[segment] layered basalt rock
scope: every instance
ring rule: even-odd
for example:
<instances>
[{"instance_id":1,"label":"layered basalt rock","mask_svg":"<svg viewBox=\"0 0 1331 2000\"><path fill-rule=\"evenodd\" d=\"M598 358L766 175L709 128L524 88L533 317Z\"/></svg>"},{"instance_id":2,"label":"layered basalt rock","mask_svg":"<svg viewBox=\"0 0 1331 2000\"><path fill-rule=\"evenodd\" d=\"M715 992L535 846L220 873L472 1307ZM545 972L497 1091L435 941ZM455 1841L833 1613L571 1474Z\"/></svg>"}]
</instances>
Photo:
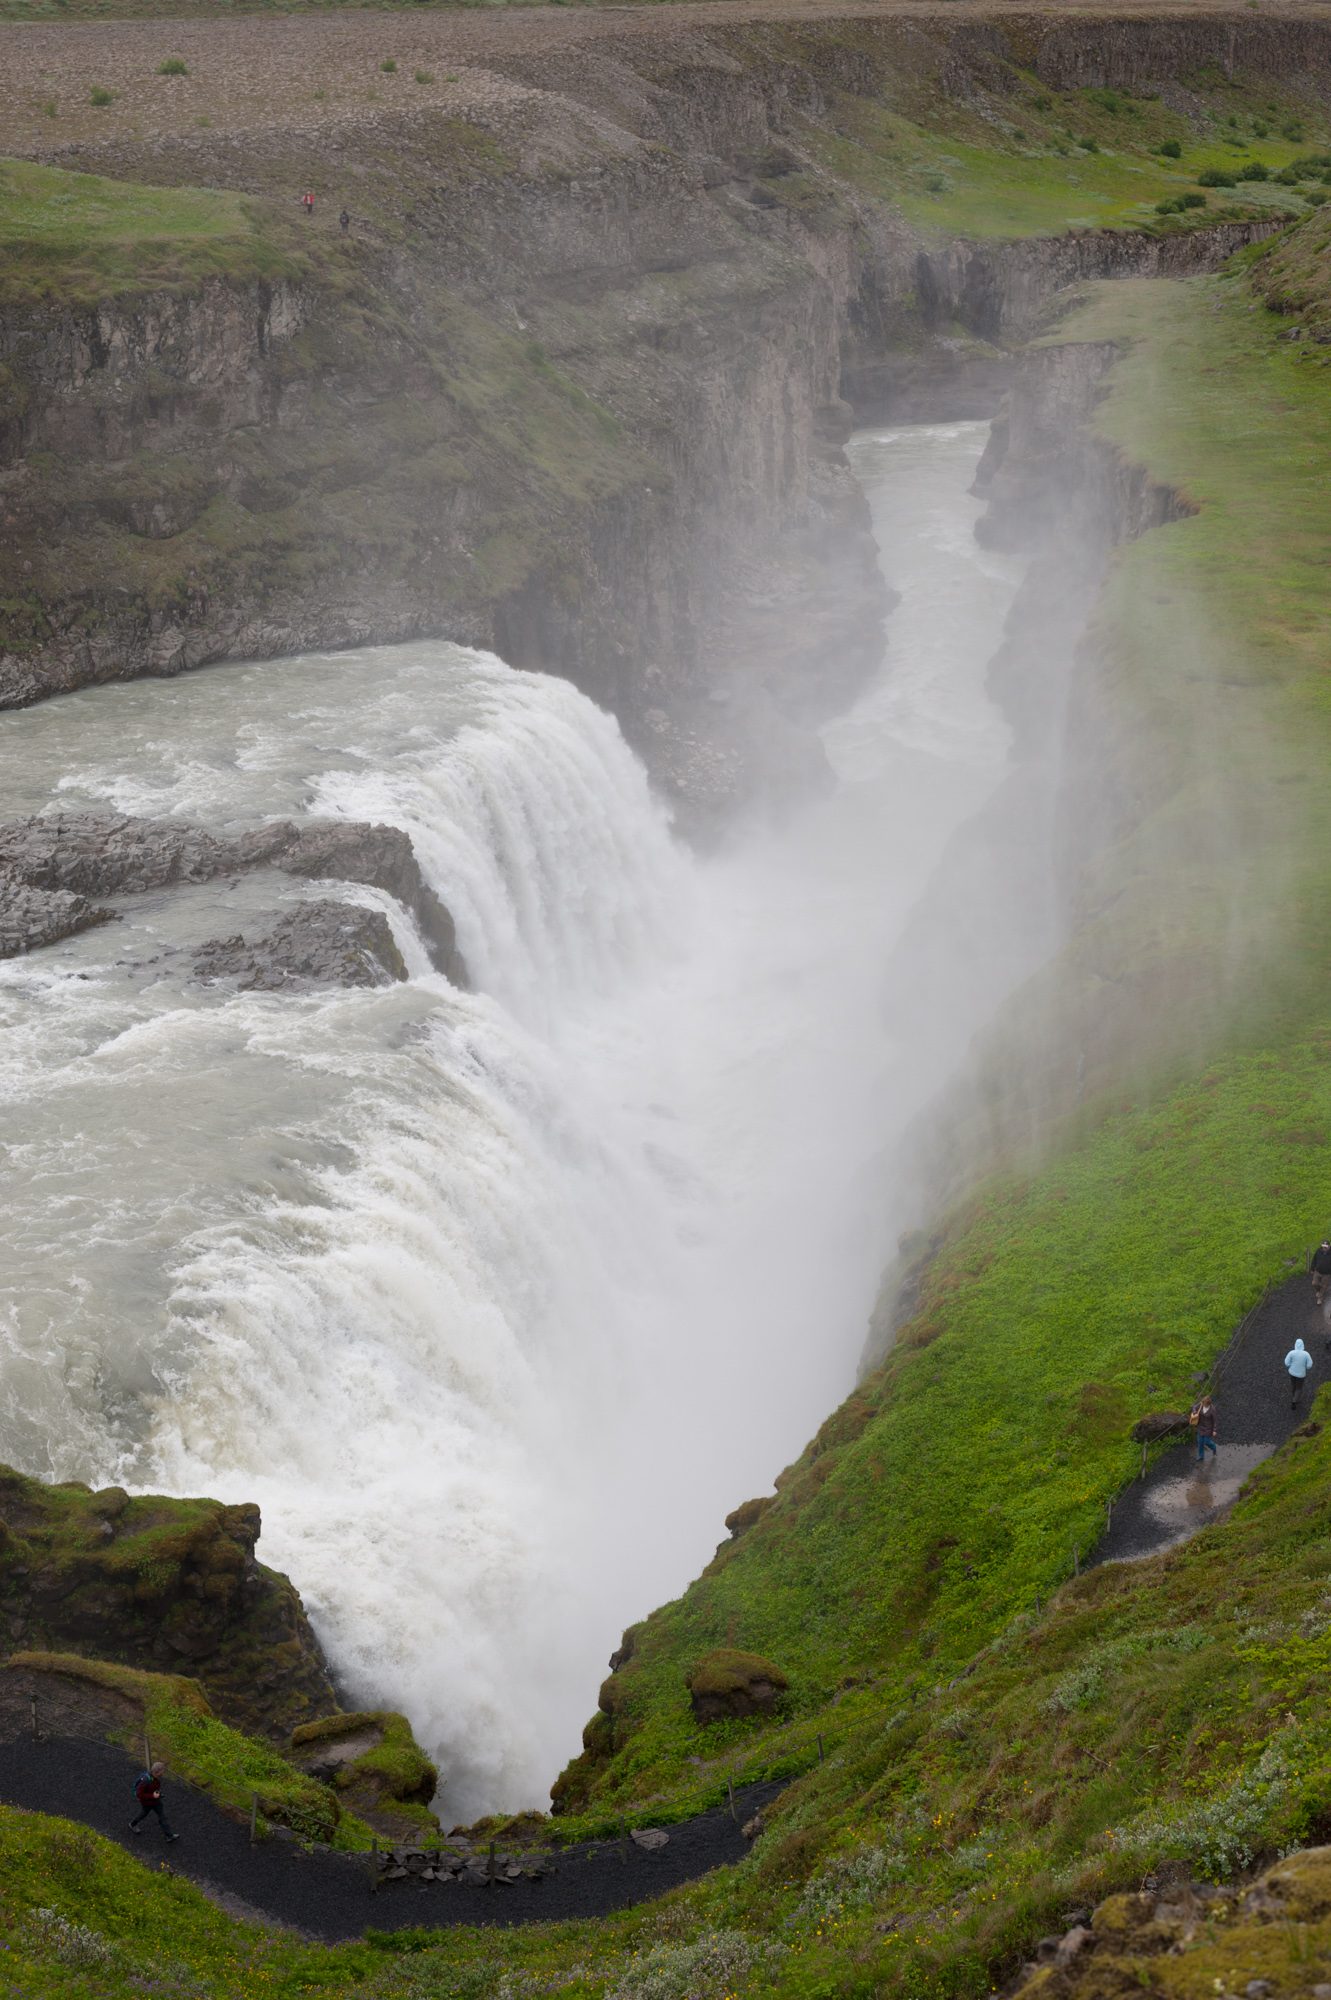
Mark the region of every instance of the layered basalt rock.
<instances>
[{"instance_id":1,"label":"layered basalt rock","mask_svg":"<svg viewBox=\"0 0 1331 2000\"><path fill-rule=\"evenodd\" d=\"M300 904L280 917L271 929L256 937L235 936L207 941L194 959L195 974L209 982L224 981L240 991L297 992L331 986L375 987L407 979L407 969L384 913L326 899Z\"/></svg>"},{"instance_id":2,"label":"layered basalt rock","mask_svg":"<svg viewBox=\"0 0 1331 2000\"><path fill-rule=\"evenodd\" d=\"M184 822L88 812L37 816L0 824L0 955L14 955L112 916L92 899L121 897L273 867L297 878L335 880L375 887L393 897L412 915L437 966L459 985L466 977L451 917L422 874L409 836L397 828L352 821L275 821L230 837ZM219 940L203 949L205 976L228 976L256 986L321 983L320 962L331 983L365 984L406 975L386 918L380 913L319 901L284 915L265 940ZM359 926L348 960L346 924Z\"/></svg>"}]
</instances>

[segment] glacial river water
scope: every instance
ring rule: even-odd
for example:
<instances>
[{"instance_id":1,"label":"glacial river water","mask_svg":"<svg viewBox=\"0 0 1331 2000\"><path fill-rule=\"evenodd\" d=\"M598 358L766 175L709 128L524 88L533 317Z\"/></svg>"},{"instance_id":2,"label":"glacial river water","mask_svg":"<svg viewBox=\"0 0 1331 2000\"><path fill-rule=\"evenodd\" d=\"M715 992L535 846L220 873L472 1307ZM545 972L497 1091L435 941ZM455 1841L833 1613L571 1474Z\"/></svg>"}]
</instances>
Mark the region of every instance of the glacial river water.
<instances>
[{"instance_id":1,"label":"glacial river water","mask_svg":"<svg viewBox=\"0 0 1331 2000\"><path fill-rule=\"evenodd\" d=\"M882 999L900 937L949 839L1002 779L1009 735L984 686L1017 571L974 543L971 482L985 426L969 423L865 433L853 446L899 603L878 681L824 733L836 785L779 826L753 826L706 860L681 847L614 723L568 685L435 642L246 666L87 692L0 719L3 813L97 805L236 826L297 811L383 821L408 828L431 882L453 913L476 991L461 994L433 971L401 911L362 888L342 892L388 909L413 977L389 989L294 996L237 995L192 979L188 946L326 886L260 876L126 902L120 922L0 970L0 1456L38 1475L258 1500L264 1558L296 1578L347 1693L403 1707L440 1759L451 1818L538 1801L577 1741L620 1627L683 1587L712 1551L728 1509L770 1483L851 1383L879 1275L905 1211L889 1165L891 1141L957 1059L987 1003L977 981L923 1061L891 1040Z\"/></svg>"}]
</instances>

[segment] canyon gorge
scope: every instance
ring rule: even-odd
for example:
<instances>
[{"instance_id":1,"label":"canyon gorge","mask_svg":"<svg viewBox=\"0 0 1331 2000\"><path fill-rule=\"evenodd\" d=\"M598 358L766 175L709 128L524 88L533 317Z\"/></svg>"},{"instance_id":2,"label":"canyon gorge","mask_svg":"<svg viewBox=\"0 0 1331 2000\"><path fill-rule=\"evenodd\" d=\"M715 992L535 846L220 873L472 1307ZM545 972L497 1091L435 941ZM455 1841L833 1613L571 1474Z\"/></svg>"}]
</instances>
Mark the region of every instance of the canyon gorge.
<instances>
[{"instance_id":1,"label":"canyon gorge","mask_svg":"<svg viewBox=\"0 0 1331 2000\"><path fill-rule=\"evenodd\" d=\"M1328 1757L1314 1697L1328 1635L1320 1409L1191 1545L1135 1563L1085 1566L1137 1461L1134 1420L1182 1404L1318 1234L1329 1091L1320 918L1331 147L1331 16L1314 7L659 6L70 14L13 3L0 186L0 1054L5 1082L0 1478L0 1720L50 1701L68 1736L164 1744L181 1780L272 1833L333 1850L460 1835L594 1857L750 1798L743 1867L568 1933L464 1930L415 1954L291 1942L276 1977L369 1995L962 1994L1156 1978L1152 1952L1175 1952L1179 1993L1309 1991L1331 1962L1316 1872L1248 1879L1324 1834ZM1270 1945L1283 1899L1303 1897L1306 1972ZM118 1981L132 1927L82 1904ZM247 1990L225 1966L221 1938L192 1963L206 1993ZM1245 1935L1236 1970L1209 1957L1221 1921ZM14 1918L37 1980L60 1952ZM1209 1817L1191 1779L1214 1756L1225 1774ZM16 1881L39 1851L14 1813ZM1212 1617L1216 1559L1237 1607Z\"/></svg>"}]
</instances>

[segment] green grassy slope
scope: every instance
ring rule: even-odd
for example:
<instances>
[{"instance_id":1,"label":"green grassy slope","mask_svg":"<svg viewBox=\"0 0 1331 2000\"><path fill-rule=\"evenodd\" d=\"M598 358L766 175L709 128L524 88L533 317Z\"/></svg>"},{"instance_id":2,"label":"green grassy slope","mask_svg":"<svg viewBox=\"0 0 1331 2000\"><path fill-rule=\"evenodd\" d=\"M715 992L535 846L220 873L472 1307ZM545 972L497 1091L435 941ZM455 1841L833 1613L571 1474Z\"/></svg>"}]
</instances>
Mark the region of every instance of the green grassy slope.
<instances>
[{"instance_id":1,"label":"green grassy slope","mask_svg":"<svg viewBox=\"0 0 1331 2000\"><path fill-rule=\"evenodd\" d=\"M1331 1733L1323 1693L1331 1658L1331 1526L1325 1504L1331 1452L1323 1401L1302 1433L1255 1475L1234 1517L1168 1558L1096 1571L1066 1584L1041 1612L1016 1610L958 1685L930 1687L890 1708L880 1687L853 1688L829 1719L826 1759L788 1790L748 1864L603 1923L436 1936L421 1932L330 1950L260 1934L211 1910L190 1886L150 1872L79 1828L0 1809L0 1975L31 2000L113 2000L140 1991L146 1953L166 1991L213 1997L322 1993L371 2000L472 2000L556 1993L574 2000L853 2000L890 1991L919 1996L985 1995L1062 1916L1172 1860L1219 1879L1278 1849L1324 1836L1331 1825ZM1262 1947L1261 1972L1279 1971L1282 1991L1306 1991L1328 1961L1328 1936L1288 1927ZM1211 1995L1213 1967L1174 1965L1173 1994Z\"/></svg>"},{"instance_id":2,"label":"green grassy slope","mask_svg":"<svg viewBox=\"0 0 1331 2000\"><path fill-rule=\"evenodd\" d=\"M1306 124L1287 110L1245 111L1240 123L1231 127L1230 96L1199 96L1199 115L1191 122L1152 98L1094 89L1051 94L1027 78L1002 124L957 105L917 105L908 94L901 109L842 93L833 103L827 125L806 131L811 151L829 170L867 192L893 202L921 229L980 237L1025 237L1084 227L1171 229L1252 212L1301 213L1323 199L1322 157L1302 142ZM1204 186L1197 177L1205 172L1233 174L1233 185ZM1196 203L1182 211L1173 205L1185 193ZM1256 165L1258 178L1242 179Z\"/></svg>"},{"instance_id":3,"label":"green grassy slope","mask_svg":"<svg viewBox=\"0 0 1331 2000\"><path fill-rule=\"evenodd\" d=\"M307 263L288 224L284 229L263 207L232 192L208 189L153 187L51 168L30 161L0 160L0 309L56 299L75 307L128 292L192 287L213 276L241 283L300 275Z\"/></svg>"}]
</instances>

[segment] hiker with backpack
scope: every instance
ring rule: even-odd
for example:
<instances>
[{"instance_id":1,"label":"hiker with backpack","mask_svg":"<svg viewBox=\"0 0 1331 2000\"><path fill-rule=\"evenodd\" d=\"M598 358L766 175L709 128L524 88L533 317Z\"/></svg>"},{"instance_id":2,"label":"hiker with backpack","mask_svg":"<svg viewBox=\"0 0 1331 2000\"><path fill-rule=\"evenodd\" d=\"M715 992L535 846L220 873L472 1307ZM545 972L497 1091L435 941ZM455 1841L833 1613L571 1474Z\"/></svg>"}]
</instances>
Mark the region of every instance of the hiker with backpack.
<instances>
[{"instance_id":1,"label":"hiker with backpack","mask_svg":"<svg viewBox=\"0 0 1331 2000\"><path fill-rule=\"evenodd\" d=\"M158 1760L140 1774L135 1784L135 1795L140 1807L139 1814L129 1822L130 1830L140 1836L143 1823L150 1815L155 1814L167 1844L174 1842L180 1837L172 1831L166 1818L161 1793L161 1780L166 1766Z\"/></svg>"},{"instance_id":2,"label":"hiker with backpack","mask_svg":"<svg viewBox=\"0 0 1331 2000\"><path fill-rule=\"evenodd\" d=\"M1214 1403L1210 1395L1205 1393L1190 1413L1189 1422L1197 1439L1197 1458L1199 1465L1203 1462L1208 1448L1213 1456L1217 1456L1217 1441L1218 1419Z\"/></svg>"}]
</instances>

